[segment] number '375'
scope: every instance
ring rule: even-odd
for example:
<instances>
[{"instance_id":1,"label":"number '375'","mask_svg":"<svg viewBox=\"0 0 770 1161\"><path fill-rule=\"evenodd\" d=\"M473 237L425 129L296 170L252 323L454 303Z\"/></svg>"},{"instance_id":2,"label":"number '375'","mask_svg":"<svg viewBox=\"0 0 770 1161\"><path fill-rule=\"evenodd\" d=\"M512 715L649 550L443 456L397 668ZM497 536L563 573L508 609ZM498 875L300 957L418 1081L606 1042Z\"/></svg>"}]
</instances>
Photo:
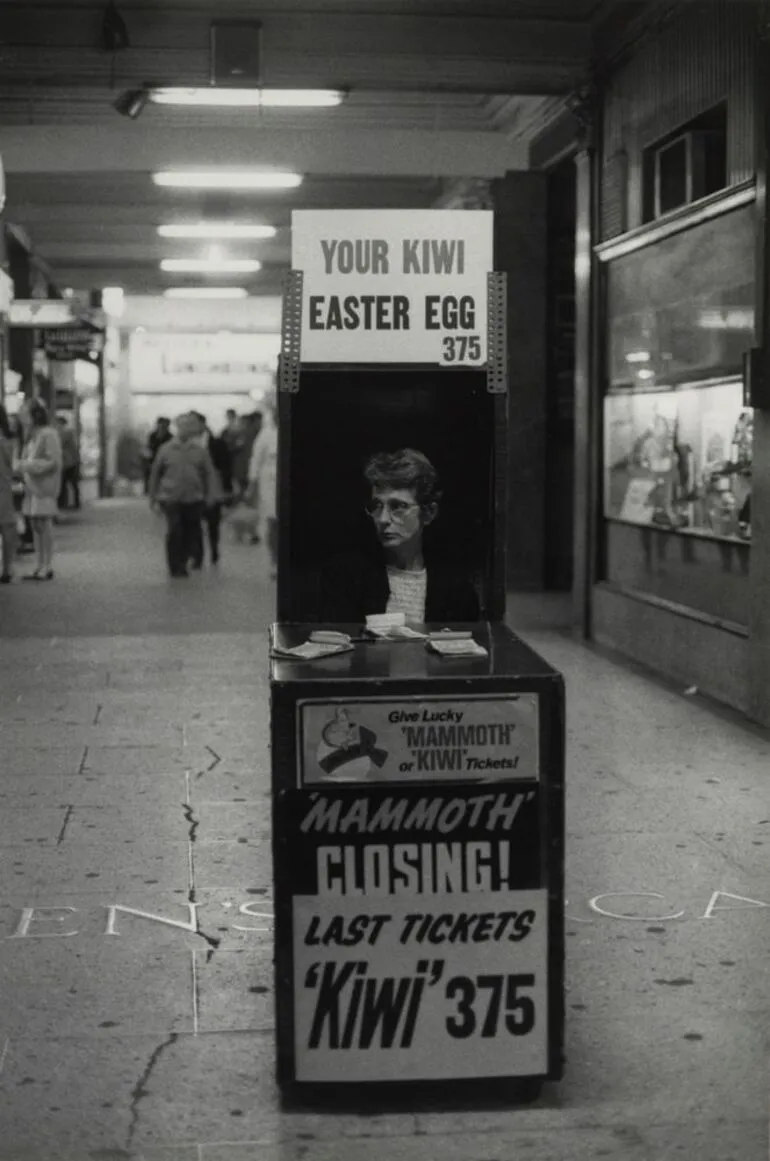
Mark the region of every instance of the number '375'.
<instances>
[{"instance_id":1,"label":"number '375'","mask_svg":"<svg viewBox=\"0 0 770 1161\"><path fill-rule=\"evenodd\" d=\"M455 1004L455 1012L446 1019L447 1032L455 1038L462 1039L478 1034L485 1038L496 1037L502 1016L503 1029L513 1036L527 1035L535 1025L535 1005L532 997L521 993L535 984L535 974L520 974L515 975L480 975L474 979L459 976L449 980L446 986L446 998Z\"/></svg>"},{"instance_id":2,"label":"number '375'","mask_svg":"<svg viewBox=\"0 0 770 1161\"><path fill-rule=\"evenodd\" d=\"M477 362L481 359L481 341L479 335L466 335L454 336L448 335L443 338L443 359L444 363L464 362L468 361Z\"/></svg>"}]
</instances>

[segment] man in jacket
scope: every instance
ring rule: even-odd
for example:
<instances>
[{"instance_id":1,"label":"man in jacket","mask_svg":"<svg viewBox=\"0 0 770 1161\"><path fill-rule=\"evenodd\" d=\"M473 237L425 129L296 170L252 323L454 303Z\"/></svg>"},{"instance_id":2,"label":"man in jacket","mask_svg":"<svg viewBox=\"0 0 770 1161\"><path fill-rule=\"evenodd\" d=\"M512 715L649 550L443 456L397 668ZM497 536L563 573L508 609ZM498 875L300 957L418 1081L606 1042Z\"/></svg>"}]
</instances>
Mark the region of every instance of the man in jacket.
<instances>
[{"instance_id":1,"label":"man in jacket","mask_svg":"<svg viewBox=\"0 0 770 1161\"><path fill-rule=\"evenodd\" d=\"M60 493L58 499L58 507L62 509L66 508L71 494L73 508L78 511L81 505L79 488L80 476L79 448L75 432L68 426L66 418L59 416L58 421L62 452L62 480Z\"/></svg>"},{"instance_id":2,"label":"man in jacket","mask_svg":"<svg viewBox=\"0 0 770 1161\"><path fill-rule=\"evenodd\" d=\"M196 412L191 413L196 425L196 441L202 449L208 453L212 463L216 485L216 490L204 512L204 521L207 526L211 564L217 564L219 559L220 531L223 504L232 496L233 485L232 476L232 458L227 444L224 438L214 436L208 426L205 416ZM202 564L202 557L193 559L192 568L200 568Z\"/></svg>"},{"instance_id":3,"label":"man in jacket","mask_svg":"<svg viewBox=\"0 0 770 1161\"><path fill-rule=\"evenodd\" d=\"M188 577L187 565L202 560L203 553L202 534L202 520L205 510L217 497L216 479L210 456L196 441L199 426L196 418L189 413L177 419L177 435L159 449L152 466L148 486L151 508L162 510L167 520L166 550L169 571L172 577Z\"/></svg>"}]
</instances>

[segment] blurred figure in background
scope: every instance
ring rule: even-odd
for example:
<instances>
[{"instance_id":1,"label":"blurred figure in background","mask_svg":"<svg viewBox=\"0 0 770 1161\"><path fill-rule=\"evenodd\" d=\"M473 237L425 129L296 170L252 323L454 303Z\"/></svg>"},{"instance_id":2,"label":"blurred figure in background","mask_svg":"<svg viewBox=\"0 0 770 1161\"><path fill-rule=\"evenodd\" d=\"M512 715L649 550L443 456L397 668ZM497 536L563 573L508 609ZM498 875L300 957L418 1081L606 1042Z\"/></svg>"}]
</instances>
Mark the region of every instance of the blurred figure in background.
<instances>
[{"instance_id":1,"label":"blurred figure in background","mask_svg":"<svg viewBox=\"0 0 770 1161\"><path fill-rule=\"evenodd\" d=\"M208 455L211 461L214 475L214 491L204 512L203 519L207 528L211 563L215 564L219 562L220 532L223 505L232 495L232 465L231 456L225 439L214 436L208 427L206 417L200 413L192 412L192 417L197 427L196 442ZM202 565L202 557L193 559L192 568L200 568Z\"/></svg>"},{"instance_id":2,"label":"blurred figure in background","mask_svg":"<svg viewBox=\"0 0 770 1161\"><path fill-rule=\"evenodd\" d=\"M222 430L219 438L224 441L230 455L231 461L231 468L241 443L242 435L241 429L237 414L233 409L226 410L226 425Z\"/></svg>"},{"instance_id":3,"label":"blurred figure in background","mask_svg":"<svg viewBox=\"0 0 770 1161\"><path fill-rule=\"evenodd\" d=\"M17 515L17 528L20 534L18 551L20 555L31 553L35 551L32 527L29 517L22 514L24 491L24 485L20 465L22 452L25 440L25 434L21 416L16 414L10 418L12 437L13 470L12 485L14 504Z\"/></svg>"},{"instance_id":4,"label":"blurred figure in background","mask_svg":"<svg viewBox=\"0 0 770 1161\"><path fill-rule=\"evenodd\" d=\"M255 441L262 427L263 417L259 410L243 417L240 421L241 438L233 462L233 476L238 498L244 497L249 483L249 466Z\"/></svg>"},{"instance_id":5,"label":"blurred figure in background","mask_svg":"<svg viewBox=\"0 0 770 1161\"><path fill-rule=\"evenodd\" d=\"M149 479L153 464L161 447L173 438L170 428L170 420L166 417L158 417L155 426L148 437L146 449L143 455L144 465L144 478L145 494L149 492Z\"/></svg>"},{"instance_id":6,"label":"blurred figure in background","mask_svg":"<svg viewBox=\"0 0 770 1161\"><path fill-rule=\"evenodd\" d=\"M75 511L80 509L80 495L79 491L80 471L80 461L78 444L74 431L69 427L65 417L61 416L57 419L62 449L62 481L60 494L58 498L58 505L60 509L68 508L70 496L72 500L72 507Z\"/></svg>"},{"instance_id":7,"label":"blurred figure in background","mask_svg":"<svg viewBox=\"0 0 770 1161\"><path fill-rule=\"evenodd\" d=\"M268 549L271 579L275 579L277 572L277 445L278 433L275 418L275 405L273 399L264 402L264 416L260 431L254 443L248 471L249 485L249 501L259 510L260 530Z\"/></svg>"},{"instance_id":8,"label":"blurred figure in background","mask_svg":"<svg viewBox=\"0 0 770 1161\"><path fill-rule=\"evenodd\" d=\"M198 443L199 421L190 413L179 416L176 422L177 434L160 447L152 466L148 487L151 508L162 510L167 522L166 551L168 568L171 577L188 577L188 562L201 562L203 555L202 532L202 519L206 507L216 496L217 488L210 456Z\"/></svg>"},{"instance_id":9,"label":"blurred figure in background","mask_svg":"<svg viewBox=\"0 0 770 1161\"><path fill-rule=\"evenodd\" d=\"M53 547L53 520L57 513L62 473L62 449L58 430L49 423L47 410L40 400L34 399L27 404L31 428L19 465L24 482L25 492L22 511L31 519L37 557L37 565L33 573L23 579L36 581L52 580L54 576L52 567Z\"/></svg>"},{"instance_id":10,"label":"blurred figure in background","mask_svg":"<svg viewBox=\"0 0 770 1161\"><path fill-rule=\"evenodd\" d=\"M14 451L14 438L5 408L0 403L0 538L2 549L2 573L0 573L0 583L8 584L12 581L17 538L17 524L18 516L14 500L13 487Z\"/></svg>"}]
</instances>

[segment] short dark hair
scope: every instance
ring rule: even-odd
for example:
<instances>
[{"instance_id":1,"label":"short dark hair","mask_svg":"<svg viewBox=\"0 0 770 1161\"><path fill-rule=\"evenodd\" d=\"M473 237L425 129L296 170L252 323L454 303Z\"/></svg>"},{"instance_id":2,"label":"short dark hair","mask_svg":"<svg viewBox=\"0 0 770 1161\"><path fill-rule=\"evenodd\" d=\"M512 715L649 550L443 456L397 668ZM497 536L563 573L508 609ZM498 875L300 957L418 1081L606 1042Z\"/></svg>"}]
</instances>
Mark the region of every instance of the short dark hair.
<instances>
[{"instance_id":1,"label":"short dark hair","mask_svg":"<svg viewBox=\"0 0 770 1161\"><path fill-rule=\"evenodd\" d=\"M28 406L28 412L31 420L34 425L40 427L45 426L48 422L48 411L45 405L38 399L36 398L31 400Z\"/></svg>"},{"instance_id":2,"label":"short dark hair","mask_svg":"<svg viewBox=\"0 0 770 1161\"><path fill-rule=\"evenodd\" d=\"M201 423L205 426L207 425L207 421L206 416L199 412L193 410L192 415Z\"/></svg>"},{"instance_id":3,"label":"short dark hair","mask_svg":"<svg viewBox=\"0 0 770 1161\"><path fill-rule=\"evenodd\" d=\"M171 421L169 417L163 416L159 416L156 421L156 425L163 423L170 425Z\"/></svg>"},{"instance_id":4,"label":"short dark hair","mask_svg":"<svg viewBox=\"0 0 770 1161\"><path fill-rule=\"evenodd\" d=\"M420 451L409 448L403 448L393 452L382 452L371 455L364 468L364 477L372 489L392 488L397 489L409 489L414 492L416 501L422 506L439 502L441 498L438 474L428 458Z\"/></svg>"}]
</instances>

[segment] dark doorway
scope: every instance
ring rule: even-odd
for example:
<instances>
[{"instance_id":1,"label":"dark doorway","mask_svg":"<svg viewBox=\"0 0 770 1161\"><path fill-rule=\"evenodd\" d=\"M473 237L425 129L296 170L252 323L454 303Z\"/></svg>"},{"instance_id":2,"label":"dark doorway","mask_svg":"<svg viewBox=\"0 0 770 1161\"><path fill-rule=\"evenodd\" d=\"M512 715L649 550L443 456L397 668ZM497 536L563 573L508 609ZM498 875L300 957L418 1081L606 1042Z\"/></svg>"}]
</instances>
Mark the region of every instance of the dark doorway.
<instances>
[{"instance_id":1,"label":"dark doorway","mask_svg":"<svg viewBox=\"0 0 770 1161\"><path fill-rule=\"evenodd\" d=\"M576 180L574 160L569 156L548 171L547 194L547 380L544 580L546 589L568 591L572 588L573 554L574 390L575 351L575 278Z\"/></svg>"}]
</instances>

